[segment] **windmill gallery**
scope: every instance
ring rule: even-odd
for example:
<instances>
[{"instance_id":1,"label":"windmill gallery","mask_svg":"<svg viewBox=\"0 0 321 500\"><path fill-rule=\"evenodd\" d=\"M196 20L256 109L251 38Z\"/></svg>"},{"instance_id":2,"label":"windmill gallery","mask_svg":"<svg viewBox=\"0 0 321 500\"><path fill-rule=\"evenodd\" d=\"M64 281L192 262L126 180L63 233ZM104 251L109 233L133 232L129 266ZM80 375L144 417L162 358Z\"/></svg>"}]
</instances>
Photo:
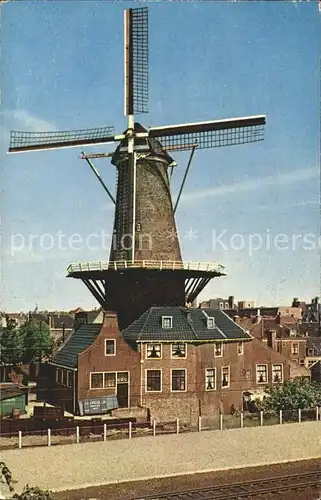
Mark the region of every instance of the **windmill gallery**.
<instances>
[{"instance_id":1,"label":"windmill gallery","mask_svg":"<svg viewBox=\"0 0 321 500\"><path fill-rule=\"evenodd\" d=\"M176 228L175 215L194 154L197 150L257 142L263 139L264 115L146 128L135 120L135 114L148 113L148 8L127 9L124 14L124 105L127 127L123 133L115 135L113 127L57 132L11 132L9 153L101 145L118 144L114 152L82 153L81 158L86 161L115 207L113 241L108 261L73 263L68 268L68 277L81 280L105 312L103 324L82 324L57 352L48 366L48 395L52 403L63 403L67 410L75 414L92 413L90 402L99 400L104 403L94 407L97 414L120 408L134 408L142 412L150 412L153 418L165 419L176 410L179 418L195 418L242 405L243 393L253 390L258 383L255 364L267 362L267 383L272 379L276 366L283 382L290 378L290 365L287 359L277 352L267 354L268 347L250 336L222 311L191 307L199 294L212 279L225 275L224 267L214 262L183 262ZM191 151L176 202L172 201L170 179L176 163L172 155L177 151ZM98 172L92 160L110 158L117 171L116 197L111 193Z\"/></svg>"}]
</instances>

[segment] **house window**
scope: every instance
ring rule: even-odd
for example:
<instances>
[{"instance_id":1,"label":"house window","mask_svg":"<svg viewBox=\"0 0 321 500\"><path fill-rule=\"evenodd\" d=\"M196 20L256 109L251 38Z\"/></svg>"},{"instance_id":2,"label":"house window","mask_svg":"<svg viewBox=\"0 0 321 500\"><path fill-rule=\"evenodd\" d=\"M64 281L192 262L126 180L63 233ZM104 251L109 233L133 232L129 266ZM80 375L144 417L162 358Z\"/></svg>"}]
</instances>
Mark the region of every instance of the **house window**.
<instances>
[{"instance_id":1,"label":"house window","mask_svg":"<svg viewBox=\"0 0 321 500\"><path fill-rule=\"evenodd\" d=\"M304 365L304 359L300 359L300 365Z\"/></svg>"},{"instance_id":2,"label":"house window","mask_svg":"<svg viewBox=\"0 0 321 500\"><path fill-rule=\"evenodd\" d=\"M117 383L128 383L129 378L128 376L128 372L118 372L117 375Z\"/></svg>"},{"instance_id":3,"label":"house window","mask_svg":"<svg viewBox=\"0 0 321 500\"><path fill-rule=\"evenodd\" d=\"M98 389L103 388L103 384L104 380L103 378L104 374L102 373L91 373L90 376L90 388L93 389Z\"/></svg>"},{"instance_id":4,"label":"house window","mask_svg":"<svg viewBox=\"0 0 321 500\"><path fill-rule=\"evenodd\" d=\"M162 328L165 329L172 329L172 316L162 316Z\"/></svg>"},{"instance_id":5,"label":"house window","mask_svg":"<svg viewBox=\"0 0 321 500\"><path fill-rule=\"evenodd\" d=\"M230 367L222 367L221 372L221 381L222 387L229 387L230 385Z\"/></svg>"},{"instance_id":6,"label":"house window","mask_svg":"<svg viewBox=\"0 0 321 500\"><path fill-rule=\"evenodd\" d=\"M185 391L186 389L186 371L185 369L181 369L175 370L174 368L171 373L171 390L172 392L179 391Z\"/></svg>"},{"instance_id":7,"label":"house window","mask_svg":"<svg viewBox=\"0 0 321 500\"><path fill-rule=\"evenodd\" d=\"M222 309L224 308L224 303L222 302L219 303L219 308Z\"/></svg>"},{"instance_id":8,"label":"house window","mask_svg":"<svg viewBox=\"0 0 321 500\"><path fill-rule=\"evenodd\" d=\"M256 379L257 383L267 383L267 365L256 365Z\"/></svg>"},{"instance_id":9,"label":"house window","mask_svg":"<svg viewBox=\"0 0 321 500\"><path fill-rule=\"evenodd\" d=\"M67 370L62 370L62 385L67 386Z\"/></svg>"},{"instance_id":10,"label":"house window","mask_svg":"<svg viewBox=\"0 0 321 500\"><path fill-rule=\"evenodd\" d=\"M57 368L56 371L56 382L59 384L63 383L62 382L62 370L61 368Z\"/></svg>"},{"instance_id":11,"label":"house window","mask_svg":"<svg viewBox=\"0 0 321 500\"><path fill-rule=\"evenodd\" d=\"M309 349L308 351L308 355L311 356L313 355L313 349Z\"/></svg>"},{"instance_id":12,"label":"house window","mask_svg":"<svg viewBox=\"0 0 321 500\"><path fill-rule=\"evenodd\" d=\"M281 364L274 364L272 368L272 377L273 383L282 383L283 381L283 365Z\"/></svg>"},{"instance_id":13,"label":"house window","mask_svg":"<svg viewBox=\"0 0 321 500\"><path fill-rule=\"evenodd\" d=\"M160 359L161 357L161 344L147 344L147 358L156 359Z\"/></svg>"},{"instance_id":14,"label":"house window","mask_svg":"<svg viewBox=\"0 0 321 500\"><path fill-rule=\"evenodd\" d=\"M238 355L243 355L244 349L243 341L241 341L239 342L238 343L237 349Z\"/></svg>"},{"instance_id":15,"label":"house window","mask_svg":"<svg viewBox=\"0 0 321 500\"><path fill-rule=\"evenodd\" d=\"M298 353L298 343L292 343L292 354L297 355Z\"/></svg>"},{"instance_id":16,"label":"house window","mask_svg":"<svg viewBox=\"0 0 321 500\"><path fill-rule=\"evenodd\" d=\"M161 370L146 370L146 391L149 392L161 392Z\"/></svg>"},{"instance_id":17,"label":"house window","mask_svg":"<svg viewBox=\"0 0 321 500\"><path fill-rule=\"evenodd\" d=\"M215 327L215 321L214 317L207 317L207 329L214 329Z\"/></svg>"},{"instance_id":18,"label":"house window","mask_svg":"<svg viewBox=\"0 0 321 500\"><path fill-rule=\"evenodd\" d=\"M104 374L104 388L115 388L116 386L116 373L114 372L109 372L105 373Z\"/></svg>"},{"instance_id":19,"label":"house window","mask_svg":"<svg viewBox=\"0 0 321 500\"><path fill-rule=\"evenodd\" d=\"M105 355L108 356L114 356L116 353L116 340L114 339L105 339Z\"/></svg>"},{"instance_id":20,"label":"house window","mask_svg":"<svg viewBox=\"0 0 321 500\"><path fill-rule=\"evenodd\" d=\"M136 226L136 230L137 232L141 231L141 223L139 222L137 222Z\"/></svg>"},{"instance_id":21,"label":"house window","mask_svg":"<svg viewBox=\"0 0 321 500\"><path fill-rule=\"evenodd\" d=\"M229 304L227 301L225 304L225 309L229 309Z\"/></svg>"},{"instance_id":22,"label":"house window","mask_svg":"<svg viewBox=\"0 0 321 500\"><path fill-rule=\"evenodd\" d=\"M67 387L72 387L72 373L69 369L67 372Z\"/></svg>"},{"instance_id":23,"label":"house window","mask_svg":"<svg viewBox=\"0 0 321 500\"><path fill-rule=\"evenodd\" d=\"M207 391L211 391L216 389L216 370L215 368L205 369L205 390Z\"/></svg>"},{"instance_id":24,"label":"house window","mask_svg":"<svg viewBox=\"0 0 321 500\"><path fill-rule=\"evenodd\" d=\"M221 357L223 353L223 344L220 342L218 342L214 344L214 353L215 357Z\"/></svg>"},{"instance_id":25,"label":"house window","mask_svg":"<svg viewBox=\"0 0 321 500\"><path fill-rule=\"evenodd\" d=\"M174 358L186 358L186 344L184 343L173 343L171 346L171 357Z\"/></svg>"}]
</instances>

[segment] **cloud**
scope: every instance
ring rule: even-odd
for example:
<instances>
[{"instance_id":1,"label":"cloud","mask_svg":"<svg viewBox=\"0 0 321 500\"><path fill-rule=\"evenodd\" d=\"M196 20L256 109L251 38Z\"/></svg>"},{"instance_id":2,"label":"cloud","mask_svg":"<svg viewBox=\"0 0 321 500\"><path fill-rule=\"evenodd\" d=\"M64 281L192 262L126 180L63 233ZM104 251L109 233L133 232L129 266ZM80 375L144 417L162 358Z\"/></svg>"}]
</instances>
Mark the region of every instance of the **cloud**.
<instances>
[{"instance_id":1,"label":"cloud","mask_svg":"<svg viewBox=\"0 0 321 500\"><path fill-rule=\"evenodd\" d=\"M21 109L15 109L17 110L5 111L3 114L4 118L10 123L10 126L18 130L26 131L31 132L39 132L54 131L58 130L54 124L32 114L29 111Z\"/></svg>"},{"instance_id":2,"label":"cloud","mask_svg":"<svg viewBox=\"0 0 321 500\"><path fill-rule=\"evenodd\" d=\"M306 201L302 201L290 203L283 203L263 204L259 204L254 208L261 210L276 210L292 208L303 208L313 206L319 206L321 201L317 200L308 200Z\"/></svg>"},{"instance_id":3,"label":"cloud","mask_svg":"<svg viewBox=\"0 0 321 500\"><path fill-rule=\"evenodd\" d=\"M284 185L284 183L291 184L311 179L320 175L319 168L306 168L304 169L298 169L290 172L252 179L234 183L222 185L217 187L187 193L182 196L182 201L186 202L186 201L190 202L206 198L213 198L252 191L256 191L262 188L280 186Z\"/></svg>"}]
</instances>

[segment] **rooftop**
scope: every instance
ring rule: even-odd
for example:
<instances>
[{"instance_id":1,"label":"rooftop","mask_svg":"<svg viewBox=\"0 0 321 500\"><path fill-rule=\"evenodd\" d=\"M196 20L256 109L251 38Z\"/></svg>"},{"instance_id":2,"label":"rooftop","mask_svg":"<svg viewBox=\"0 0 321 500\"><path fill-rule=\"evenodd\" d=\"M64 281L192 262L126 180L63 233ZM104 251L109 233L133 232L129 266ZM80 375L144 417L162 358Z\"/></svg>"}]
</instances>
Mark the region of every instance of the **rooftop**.
<instances>
[{"instance_id":1,"label":"rooftop","mask_svg":"<svg viewBox=\"0 0 321 500\"><path fill-rule=\"evenodd\" d=\"M129 343L149 341L187 341L191 342L210 341L244 340L248 340L252 337L232 320L222 310L212 309L191 308L177 307L152 307L123 331L123 336ZM172 317L172 327L167 329L162 326L162 317L166 316ZM214 318L214 328L208 328L207 318Z\"/></svg>"}]
</instances>

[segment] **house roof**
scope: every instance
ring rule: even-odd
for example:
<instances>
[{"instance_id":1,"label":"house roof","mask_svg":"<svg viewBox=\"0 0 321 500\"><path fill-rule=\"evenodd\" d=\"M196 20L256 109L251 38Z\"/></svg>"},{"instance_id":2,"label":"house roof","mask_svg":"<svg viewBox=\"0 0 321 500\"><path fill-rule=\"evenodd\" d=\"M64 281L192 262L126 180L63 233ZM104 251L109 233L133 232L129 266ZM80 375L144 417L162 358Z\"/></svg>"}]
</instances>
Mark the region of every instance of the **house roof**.
<instances>
[{"instance_id":1,"label":"house roof","mask_svg":"<svg viewBox=\"0 0 321 500\"><path fill-rule=\"evenodd\" d=\"M142 315L122 332L125 339L130 343L149 341L188 341L192 342L203 341L248 340L252 338L243 329L227 316L223 311L215 309L188 308L180 307L151 307ZM162 316L172 316L172 329L166 329L162 327ZM215 327L212 329L207 329L207 316L215 319Z\"/></svg>"},{"instance_id":2,"label":"house roof","mask_svg":"<svg viewBox=\"0 0 321 500\"><path fill-rule=\"evenodd\" d=\"M94 323L92 324L86 324L82 325L79 329L75 331L67 341L57 352L52 360L52 363L57 364L63 366L67 368L77 368L78 355L86 349L92 344L99 333L101 329L102 323Z\"/></svg>"},{"instance_id":3,"label":"house roof","mask_svg":"<svg viewBox=\"0 0 321 500\"><path fill-rule=\"evenodd\" d=\"M321 352L321 337L308 337L307 340L307 349L314 349L319 355Z\"/></svg>"},{"instance_id":4,"label":"house roof","mask_svg":"<svg viewBox=\"0 0 321 500\"><path fill-rule=\"evenodd\" d=\"M25 394L22 389L18 386L17 385L3 384L4 385L0 385L0 400L4 400L8 399Z\"/></svg>"}]
</instances>

